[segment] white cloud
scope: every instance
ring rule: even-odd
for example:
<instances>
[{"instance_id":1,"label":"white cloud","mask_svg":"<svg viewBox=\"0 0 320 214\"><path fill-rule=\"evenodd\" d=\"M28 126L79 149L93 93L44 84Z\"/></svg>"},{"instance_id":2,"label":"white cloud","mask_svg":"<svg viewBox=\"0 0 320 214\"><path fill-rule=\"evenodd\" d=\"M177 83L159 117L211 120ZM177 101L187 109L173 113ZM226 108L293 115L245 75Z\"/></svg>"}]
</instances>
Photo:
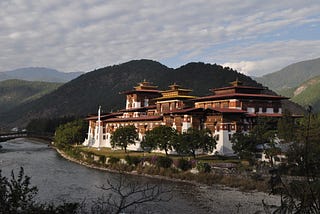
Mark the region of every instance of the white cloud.
<instances>
[{"instance_id":1,"label":"white cloud","mask_svg":"<svg viewBox=\"0 0 320 214\"><path fill-rule=\"evenodd\" d=\"M0 1L0 48L5 55L0 57L0 71L27 66L45 66L72 72L76 70L88 71L96 68L127 61L132 59L147 58L163 61L167 59L181 65L191 60L213 62L218 62L236 66L244 72L251 74L264 72L274 66L312 55L317 56L318 52L314 49L312 54L306 52L294 54L289 51L300 52L306 48L301 45L294 45L287 41L291 38L279 42L271 41L269 45L262 42L261 38L266 37L274 39L276 34L283 35L281 31L307 24L317 26L320 18L319 14L320 6L317 1L268 1L261 4L261 1L243 0L211 1L199 0L171 1L136 1L130 0L118 1L84 0L80 1L62 0L21 1L17 0L7 1ZM281 42L285 45L282 50L277 46ZM286 55L279 58L275 51ZM287 44L291 45L296 48L288 50ZM303 44L307 41L295 41ZM248 48L242 45L247 44Z\"/></svg>"},{"instance_id":2,"label":"white cloud","mask_svg":"<svg viewBox=\"0 0 320 214\"><path fill-rule=\"evenodd\" d=\"M236 46L222 51L216 54L227 56L227 60L221 63L223 66L227 66L235 69L245 74L255 76L260 76L268 73L277 71L290 64L300 61L316 58L320 57L320 40L305 41L292 40L288 41L281 41L266 43L262 43L256 44L246 47ZM240 59L243 58L252 59L244 61ZM223 61L223 59L218 60Z\"/></svg>"}]
</instances>

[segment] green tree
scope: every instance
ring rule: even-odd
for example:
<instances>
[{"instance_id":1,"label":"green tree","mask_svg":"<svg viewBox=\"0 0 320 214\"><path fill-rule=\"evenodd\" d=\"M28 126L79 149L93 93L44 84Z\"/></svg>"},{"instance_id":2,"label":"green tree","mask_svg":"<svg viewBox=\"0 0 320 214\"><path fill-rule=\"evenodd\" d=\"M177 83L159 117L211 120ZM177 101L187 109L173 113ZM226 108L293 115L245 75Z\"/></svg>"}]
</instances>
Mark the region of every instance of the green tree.
<instances>
[{"instance_id":1,"label":"green tree","mask_svg":"<svg viewBox=\"0 0 320 214\"><path fill-rule=\"evenodd\" d=\"M275 140L276 136L276 128L277 120L270 118L266 118L262 117L257 119L257 123L249 133L238 132L233 135L231 139L232 147L235 153L239 155L241 158L248 159L252 165L255 163L255 157L254 155L257 150L257 145L264 145L267 152L271 155L275 155L278 150L276 150L276 144Z\"/></svg>"},{"instance_id":2,"label":"green tree","mask_svg":"<svg viewBox=\"0 0 320 214\"><path fill-rule=\"evenodd\" d=\"M288 161L292 163L288 166L297 170L300 176L299 179L283 179L283 172L278 170L274 170L270 179L271 191L273 194L277 194L281 196L281 204L275 212L276 213L308 213L313 214L320 213L320 166L319 168L320 159L319 155L320 151L320 137L319 133L320 129L320 116L311 114L311 107L308 111L308 115L299 121L297 129L294 131L297 133L297 137L292 145L293 150L291 149L288 154Z\"/></svg>"},{"instance_id":3,"label":"green tree","mask_svg":"<svg viewBox=\"0 0 320 214\"><path fill-rule=\"evenodd\" d=\"M79 119L59 126L56 130L55 137L54 135L54 140L55 144L59 147L67 147L74 144L79 144L83 142L85 138L87 130L88 124L84 121Z\"/></svg>"},{"instance_id":4,"label":"green tree","mask_svg":"<svg viewBox=\"0 0 320 214\"><path fill-rule=\"evenodd\" d=\"M168 151L171 150L172 150L175 138L176 138L177 134L176 130L170 127L162 125L159 126L147 132L146 133L143 143L143 146L146 147L148 146L154 149L157 148L158 148L165 151L166 155L168 155Z\"/></svg>"},{"instance_id":5,"label":"green tree","mask_svg":"<svg viewBox=\"0 0 320 214\"><path fill-rule=\"evenodd\" d=\"M213 139L211 131L208 129L198 130L200 129L189 128L186 132L181 134L181 138L183 146L181 143L178 147L178 150L185 150L185 153L191 154L195 159L196 157L196 151L200 149L201 149L205 152L213 152L213 151L216 146L216 141Z\"/></svg>"},{"instance_id":6,"label":"green tree","mask_svg":"<svg viewBox=\"0 0 320 214\"><path fill-rule=\"evenodd\" d=\"M265 135L269 134L269 137L265 136L268 140L264 145L264 151L269 158L271 167L273 167L274 163L274 157L281 153L281 150L277 144L275 139L276 137L276 136L275 132L270 131L265 133L267 134Z\"/></svg>"},{"instance_id":7,"label":"green tree","mask_svg":"<svg viewBox=\"0 0 320 214\"><path fill-rule=\"evenodd\" d=\"M289 111L285 110L283 114L282 118L280 118L277 125L278 131L278 137L286 143L288 143L293 142L296 138L296 129L295 120L292 116Z\"/></svg>"},{"instance_id":8,"label":"green tree","mask_svg":"<svg viewBox=\"0 0 320 214\"><path fill-rule=\"evenodd\" d=\"M58 126L74 121L76 119L73 117L61 117L59 118L40 118L31 120L28 124L26 128L28 131L29 132L30 132L38 134L47 134L49 133L53 135Z\"/></svg>"},{"instance_id":9,"label":"green tree","mask_svg":"<svg viewBox=\"0 0 320 214\"><path fill-rule=\"evenodd\" d=\"M265 144L270 142L270 140L273 140L275 136L277 129L277 124L278 120L274 118L263 117L259 117L258 116L257 121L253 128L249 133L252 137L252 138L255 142L255 144Z\"/></svg>"},{"instance_id":10,"label":"green tree","mask_svg":"<svg viewBox=\"0 0 320 214\"><path fill-rule=\"evenodd\" d=\"M157 134L151 130L148 130L145 134L145 135L141 143L141 146L145 152L146 151L151 152L153 150L157 149L158 147L156 139L158 137L154 135Z\"/></svg>"},{"instance_id":11,"label":"green tree","mask_svg":"<svg viewBox=\"0 0 320 214\"><path fill-rule=\"evenodd\" d=\"M292 144L287 154L289 162L293 163L292 167L296 169L295 171L305 174L306 173L311 173L318 176L320 175L320 165L319 167L320 159L320 134L319 136L320 130L320 114L311 114L311 111L310 114L299 120L297 123L295 131L294 131L297 135L295 140Z\"/></svg>"},{"instance_id":12,"label":"green tree","mask_svg":"<svg viewBox=\"0 0 320 214\"><path fill-rule=\"evenodd\" d=\"M252 164L254 161L254 154L256 150L256 142L250 134L240 132L236 132L238 133L233 134L232 139L231 137L232 148L235 154L236 154L242 159L248 159Z\"/></svg>"},{"instance_id":13,"label":"green tree","mask_svg":"<svg viewBox=\"0 0 320 214\"><path fill-rule=\"evenodd\" d=\"M111 143L113 147L119 146L120 147L125 150L126 153L128 145L135 144L135 141L138 140L138 134L136 130L135 126L131 125L128 126L120 127L116 129L116 131L112 134L111 139Z\"/></svg>"},{"instance_id":14,"label":"green tree","mask_svg":"<svg viewBox=\"0 0 320 214\"><path fill-rule=\"evenodd\" d=\"M24 171L21 167L17 177L15 175L12 170L11 176L11 180L3 176L0 169L0 213L20 213L24 214L31 213L50 213L55 214L70 213L76 213L79 208L79 203L64 203L60 205L56 206L52 204L38 203L34 200L38 192L37 187L31 185L30 181L30 177L24 175Z\"/></svg>"}]
</instances>

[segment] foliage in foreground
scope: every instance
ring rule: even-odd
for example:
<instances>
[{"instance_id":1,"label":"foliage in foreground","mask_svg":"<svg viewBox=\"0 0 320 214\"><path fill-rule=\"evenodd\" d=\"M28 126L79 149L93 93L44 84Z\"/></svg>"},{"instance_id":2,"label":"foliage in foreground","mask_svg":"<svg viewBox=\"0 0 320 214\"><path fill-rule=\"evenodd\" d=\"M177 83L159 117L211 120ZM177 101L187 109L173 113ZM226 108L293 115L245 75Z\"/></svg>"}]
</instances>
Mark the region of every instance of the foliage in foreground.
<instances>
[{"instance_id":1,"label":"foliage in foreground","mask_svg":"<svg viewBox=\"0 0 320 214\"><path fill-rule=\"evenodd\" d=\"M288 171L294 172L301 176L298 178L287 179L280 170L273 170L271 179L270 180L271 192L275 194L280 194L281 198L281 206L274 213L320 213L320 166L319 168L320 159L319 155L320 151L320 138L319 134L320 130L320 115L312 115L310 106L308 110L309 115L298 122L298 123L293 126L289 124L287 127L292 127L294 135L283 135L295 141L294 142L289 150L287 154L290 165L286 167ZM283 125L285 125L287 121L283 121Z\"/></svg>"},{"instance_id":2,"label":"foliage in foreground","mask_svg":"<svg viewBox=\"0 0 320 214\"><path fill-rule=\"evenodd\" d=\"M107 180L107 186L99 187L103 190L111 192L107 196L105 195L101 197L96 201L91 209L92 213L122 213L125 211L131 213L135 213L141 209L141 205L151 202L155 203L163 202L167 202L171 200L171 190L166 189L161 185L140 184L137 182L128 182L124 174L119 173L117 178L112 180Z\"/></svg>"},{"instance_id":3,"label":"foliage in foreground","mask_svg":"<svg viewBox=\"0 0 320 214\"><path fill-rule=\"evenodd\" d=\"M30 177L24 175L24 171L22 167L19 172L17 178L12 171L10 180L2 175L0 169L0 213L13 213L11 214L20 213L50 213L54 214L71 213L76 213L79 207L79 203L64 203L60 205L56 206L52 204L40 203L35 202L35 196L37 195L38 191L37 187L31 185L30 181Z\"/></svg>"},{"instance_id":4,"label":"foliage in foreground","mask_svg":"<svg viewBox=\"0 0 320 214\"><path fill-rule=\"evenodd\" d=\"M125 211L134 211L141 208L142 205L151 202L165 202L171 200L171 190L167 190L161 185L140 184L135 182L128 181L126 176L120 172L117 179L111 180L107 179L107 185L99 187L109 193L107 197L103 195L93 202L90 207L85 207L86 203L73 203L65 202L59 205L35 202L35 197L37 196L38 190L36 186L31 186L30 177L24 175L24 171L21 167L17 177L15 175L12 170L11 179L2 176L0 169L0 214L33 214L72 214L81 213L85 214L90 213L100 214L105 213L122 213Z\"/></svg>"}]
</instances>

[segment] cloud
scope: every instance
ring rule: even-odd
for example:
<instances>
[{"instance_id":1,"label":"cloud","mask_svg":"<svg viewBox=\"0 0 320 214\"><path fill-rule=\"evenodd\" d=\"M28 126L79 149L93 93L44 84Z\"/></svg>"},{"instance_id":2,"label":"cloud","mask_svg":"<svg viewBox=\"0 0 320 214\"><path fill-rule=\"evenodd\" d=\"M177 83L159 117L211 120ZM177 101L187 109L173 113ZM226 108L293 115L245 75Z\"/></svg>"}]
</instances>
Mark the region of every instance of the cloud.
<instances>
[{"instance_id":1,"label":"cloud","mask_svg":"<svg viewBox=\"0 0 320 214\"><path fill-rule=\"evenodd\" d=\"M168 1L150 1L146 0L136 1L131 0L117 1L86 0L80 1L60 0L21 1L17 0L7 1L0 1L0 47L3 53L0 57L0 71L27 66L45 66L67 71L89 71L99 67L123 62L133 59L148 58L165 62L175 62L171 65L181 65L191 60L222 63L226 65L234 66L249 74L259 74L288 62L319 54L316 50L305 52L306 48L298 44L306 44L311 47L311 42L318 44L319 40L307 41L302 38L292 43L293 37L281 38L285 34L289 36L292 29L308 26L315 30L311 32L319 33L316 27L320 19L319 11L320 7L317 1L308 0L308 3L296 0L288 1L268 1L261 4L261 1L243 0L209 1L202 0ZM294 47L289 50L288 45ZM264 40L269 40L267 44ZM292 52L301 52L296 54Z\"/></svg>"},{"instance_id":2,"label":"cloud","mask_svg":"<svg viewBox=\"0 0 320 214\"><path fill-rule=\"evenodd\" d=\"M250 46L246 47L240 46L235 46L231 48L223 50L215 54L229 57L225 61L221 63L223 66L227 66L235 69L245 74L253 76L261 76L268 73L277 71L290 64L300 61L317 58L320 56L320 40L303 41L293 40L288 41L280 41L254 44ZM240 60L243 58L250 59L248 60ZM220 58L219 60L220 62L225 59ZM211 56L213 58L218 59L218 55L217 57Z\"/></svg>"}]
</instances>

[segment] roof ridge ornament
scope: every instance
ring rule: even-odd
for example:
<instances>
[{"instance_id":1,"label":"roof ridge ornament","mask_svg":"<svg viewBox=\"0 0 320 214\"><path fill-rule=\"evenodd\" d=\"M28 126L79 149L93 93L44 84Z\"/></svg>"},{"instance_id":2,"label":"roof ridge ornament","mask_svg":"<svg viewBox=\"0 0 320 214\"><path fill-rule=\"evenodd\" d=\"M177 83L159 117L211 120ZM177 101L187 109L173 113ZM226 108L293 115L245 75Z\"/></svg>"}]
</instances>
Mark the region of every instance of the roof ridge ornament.
<instances>
[{"instance_id":1,"label":"roof ridge ornament","mask_svg":"<svg viewBox=\"0 0 320 214\"><path fill-rule=\"evenodd\" d=\"M243 85L243 82L241 81L239 81L238 76L235 81L229 83L232 84L230 85L237 87L235 86L239 86Z\"/></svg>"}]
</instances>

